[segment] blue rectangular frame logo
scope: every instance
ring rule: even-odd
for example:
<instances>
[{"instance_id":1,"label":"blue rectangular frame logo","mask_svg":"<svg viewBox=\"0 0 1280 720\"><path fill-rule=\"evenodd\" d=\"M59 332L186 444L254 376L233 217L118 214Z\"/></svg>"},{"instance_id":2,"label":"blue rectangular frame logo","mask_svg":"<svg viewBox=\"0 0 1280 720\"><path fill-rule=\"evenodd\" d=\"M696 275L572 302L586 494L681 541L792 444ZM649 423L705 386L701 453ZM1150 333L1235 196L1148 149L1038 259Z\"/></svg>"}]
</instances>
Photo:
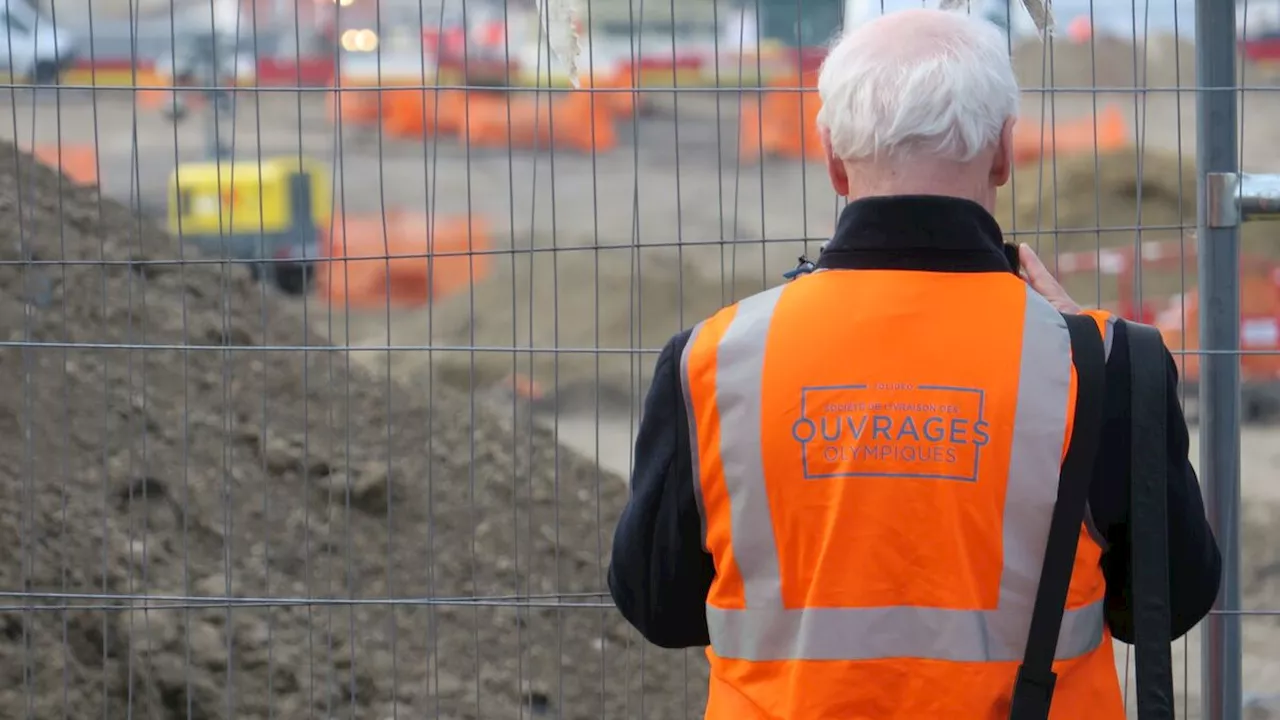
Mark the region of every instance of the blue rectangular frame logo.
<instances>
[{"instance_id":1,"label":"blue rectangular frame logo","mask_svg":"<svg viewBox=\"0 0 1280 720\"><path fill-rule=\"evenodd\" d=\"M810 470L809 455L809 445L818 434L815 421L808 416L811 393L868 391L871 387L865 383L844 385L810 386L801 388L800 417L793 426L793 437L800 445L803 477L808 480L818 480L852 478L897 478L942 480L966 482L977 482L981 458L982 444L974 443L972 469L966 474L922 473L873 471L859 472L814 472ZM977 408L975 422L984 422L985 393L982 389L939 385L915 385L912 391L958 393L971 394L976 398ZM807 423L809 432L805 433L799 431Z\"/></svg>"}]
</instances>

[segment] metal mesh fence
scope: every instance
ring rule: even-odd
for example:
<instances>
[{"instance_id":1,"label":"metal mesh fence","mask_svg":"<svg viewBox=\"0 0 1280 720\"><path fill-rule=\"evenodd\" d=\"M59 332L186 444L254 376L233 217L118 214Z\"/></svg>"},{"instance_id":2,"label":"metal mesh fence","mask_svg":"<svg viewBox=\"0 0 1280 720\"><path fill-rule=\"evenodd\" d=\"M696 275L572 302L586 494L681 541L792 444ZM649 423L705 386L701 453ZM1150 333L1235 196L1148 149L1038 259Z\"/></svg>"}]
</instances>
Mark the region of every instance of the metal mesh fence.
<instances>
[{"instance_id":1,"label":"metal mesh fence","mask_svg":"<svg viewBox=\"0 0 1280 720\"><path fill-rule=\"evenodd\" d=\"M815 152L813 69L836 28L886 9L874 2L581 0L579 4L439 0L233 3L115 0L8 0L0 17L9 44L0 174L0 313L6 333L0 353L9 391L0 390L0 531L11 556L0 568L0 702L6 716L135 718L694 717L705 704L706 670L702 653L649 647L614 612L604 582L612 530L623 505L640 403L661 343L720 307L780 281L802 253L815 254L841 208ZM1228 565L1221 609L1175 647L1182 717L1280 717L1277 606L1276 387L1280 276L1273 230L1243 222L1279 197L1262 173L1272 168L1280 12L1259 0L1219 6L1180 0L1111 3L1056 2L1057 35L1041 43L1021 6L971 5L1006 26L1024 94L1015 175L997 215L1010 237L1032 243L1078 299L1163 327L1180 362L1201 478ZM1132 697L1129 648L1116 646L1128 696ZM565 58L577 45L578 88L566 77Z\"/></svg>"}]
</instances>

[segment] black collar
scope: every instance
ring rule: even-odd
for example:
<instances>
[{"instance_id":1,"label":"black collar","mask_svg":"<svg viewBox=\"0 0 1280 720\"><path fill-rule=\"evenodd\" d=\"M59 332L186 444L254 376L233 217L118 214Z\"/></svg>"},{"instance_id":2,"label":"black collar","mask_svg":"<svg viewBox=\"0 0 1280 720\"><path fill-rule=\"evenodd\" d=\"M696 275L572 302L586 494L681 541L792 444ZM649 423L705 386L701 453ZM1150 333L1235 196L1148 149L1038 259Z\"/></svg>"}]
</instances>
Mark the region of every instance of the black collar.
<instances>
[{"instance_id":1,"label":"black collar","mask_svg":"<svg viewBox=\"0 0 1280 720\"><path fill-rule=\"evenodd\" d=\"M832 238L823 251L817 263L818 269L867 269L948 272L1014 272L1017 265L1016 246L1004 244L1001 229L993 217L980 204L960 198L924 195L864 198L851 203L842 211Z\"/></svg>"}]
</instances>

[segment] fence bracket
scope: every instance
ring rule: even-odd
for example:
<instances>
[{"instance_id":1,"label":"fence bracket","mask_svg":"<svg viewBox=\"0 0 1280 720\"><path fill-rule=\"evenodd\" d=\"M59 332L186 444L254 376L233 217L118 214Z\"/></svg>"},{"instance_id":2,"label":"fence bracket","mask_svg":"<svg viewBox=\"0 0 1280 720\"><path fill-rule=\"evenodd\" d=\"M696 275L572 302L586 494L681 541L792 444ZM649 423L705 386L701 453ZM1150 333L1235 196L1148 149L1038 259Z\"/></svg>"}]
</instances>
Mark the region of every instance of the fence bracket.
<instances>
[{"instance_id":1,"label":"fence bracket","mask_svg":"<svg viewBox=\"0 0 1280 720\"><path fill-rule=\"evenodd\" d=\"M1209 172L1205 176L1205 200L1207 211L1207 223L1209 227L1220 228L1236 227L1245 222L1260 220L1280 220L1280 174L1262 174Z\"/></svg>"}]
</instances>

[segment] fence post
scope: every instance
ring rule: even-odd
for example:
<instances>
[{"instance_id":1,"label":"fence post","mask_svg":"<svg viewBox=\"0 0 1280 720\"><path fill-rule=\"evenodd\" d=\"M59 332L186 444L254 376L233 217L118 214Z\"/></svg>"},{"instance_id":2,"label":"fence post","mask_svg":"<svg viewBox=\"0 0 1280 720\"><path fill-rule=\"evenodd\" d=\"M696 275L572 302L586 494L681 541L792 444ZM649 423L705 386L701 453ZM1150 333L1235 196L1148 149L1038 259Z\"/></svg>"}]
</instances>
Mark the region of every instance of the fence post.
<instances>
[{"instance_id":1,"label":"fence post","mask_svg":"<svg viewBox=\"0 0 1280 720\"><path fill-rule=\"evenodd\" d=\"M1202 653L1203 717L1207 720L1241 720L1242 710L1239 555L1240 459L1239 354L1240 310L1239 287L1239 213L1225 223L1214 217L1209 199L1215 192L1215 178L1234 178L1238 172L1235 11L1233 3L1222 0L1196 0L1195 41L1197 84L1198 263L1201 366L1200 381L1200 472L1207 489L1207 511L1223 556L1222 584L1214 612L1204 622ZM1237 198L1216 198L1234 206Z\"/></svg>"}]
</instances>

